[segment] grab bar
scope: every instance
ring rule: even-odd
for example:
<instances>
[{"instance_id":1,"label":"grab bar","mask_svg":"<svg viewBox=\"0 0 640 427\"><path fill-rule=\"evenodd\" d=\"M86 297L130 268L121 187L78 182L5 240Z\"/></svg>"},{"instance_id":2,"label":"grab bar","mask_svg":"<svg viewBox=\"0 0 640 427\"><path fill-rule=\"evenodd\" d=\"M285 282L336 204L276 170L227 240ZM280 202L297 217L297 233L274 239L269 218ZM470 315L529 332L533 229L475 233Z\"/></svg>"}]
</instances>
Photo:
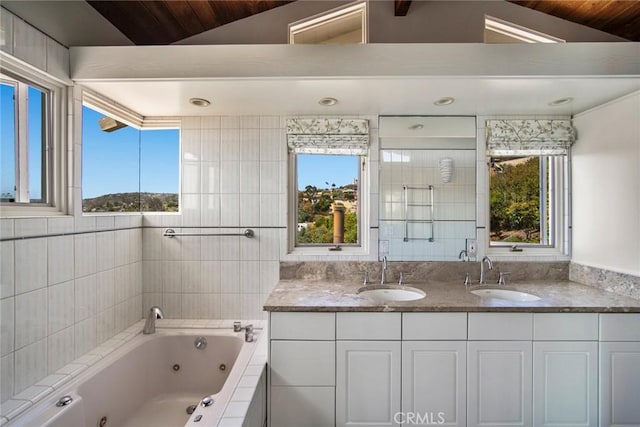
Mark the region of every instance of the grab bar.
<instances>
[{"instance_id":1,"label":"grab bar","mask_svg":"<svg viewBox=\"0 0 640 427\"><path fill-rule=\"evenodd\" d=\"M243 236L248 238L252 238L256 235L252 229L246 229L241 233L227 233L229 234L221 233L210 234L204 233L176 233L174 229L168 228L163 231L163 236L171 238L179 236L211 236L215 237L222 236Z\"/></svg>"}]
</instances>

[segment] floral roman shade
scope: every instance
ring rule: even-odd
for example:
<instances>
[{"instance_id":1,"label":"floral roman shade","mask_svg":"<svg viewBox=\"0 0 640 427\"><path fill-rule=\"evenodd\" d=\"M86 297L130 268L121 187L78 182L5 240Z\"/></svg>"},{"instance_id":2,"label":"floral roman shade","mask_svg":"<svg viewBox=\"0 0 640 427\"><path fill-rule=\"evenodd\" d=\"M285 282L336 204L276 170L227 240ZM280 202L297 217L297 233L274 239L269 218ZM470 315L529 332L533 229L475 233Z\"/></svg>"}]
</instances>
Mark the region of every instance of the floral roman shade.
<instances>
[{"instance_id":1,"label":"floral roman shade","mask_svg":"<svg viewBox=\"0 0 640 427\"><path fill-rule=\"evenodd\" d=\"M487 154L495 156L538 155L567 155L570 147L575 140L575 131L568 119L541 120L533 119L526 119L514 120L509 119L505 120L486 120L486 132Z\"/></svg>"},{"instance_id":2,"label":"floral roman shade","mask_svg":"<svg viewBox=\"0 0 640 427\"><path fill-rule=\"evenodd\" d=\"M296 153L319 154L348 155L367 155L369 144L369 132L368 121L363 119L308 118L293 118L287 120L287 143L290 151Z\"/></svg>"}]
</instances>

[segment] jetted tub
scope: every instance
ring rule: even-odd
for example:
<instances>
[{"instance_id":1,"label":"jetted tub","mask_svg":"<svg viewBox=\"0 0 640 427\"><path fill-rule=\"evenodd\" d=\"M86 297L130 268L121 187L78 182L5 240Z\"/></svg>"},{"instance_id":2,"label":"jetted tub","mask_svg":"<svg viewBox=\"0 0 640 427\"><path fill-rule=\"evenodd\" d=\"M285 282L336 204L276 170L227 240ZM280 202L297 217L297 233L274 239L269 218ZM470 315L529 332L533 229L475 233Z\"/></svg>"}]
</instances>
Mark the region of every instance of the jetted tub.
<instances>
[{"instance_id":1,"label":"jetted tub","mask_svg":"<svg viewBox=\"0 0 640 427\"><path fill-rule=\"evenodd\" d=\"M244 333L235 333L230 329L157 329L156 333L149 335L139 335L97 363L66 385L11 422L8 426L51 427L173 427L187 425L216 426L223 413L255 347L255 342L245 343ZM73 401L65 406L55 406L62 396L70 396ZM215 403L206 407L199 403L207 396L211 396ZM196 340L203 336L207 343L205 348L196 348ZM186 409L193 404L198 406L190 416ZM197 416L202 416L200 422L194 423Z\"/></svg>"}]
</instances>

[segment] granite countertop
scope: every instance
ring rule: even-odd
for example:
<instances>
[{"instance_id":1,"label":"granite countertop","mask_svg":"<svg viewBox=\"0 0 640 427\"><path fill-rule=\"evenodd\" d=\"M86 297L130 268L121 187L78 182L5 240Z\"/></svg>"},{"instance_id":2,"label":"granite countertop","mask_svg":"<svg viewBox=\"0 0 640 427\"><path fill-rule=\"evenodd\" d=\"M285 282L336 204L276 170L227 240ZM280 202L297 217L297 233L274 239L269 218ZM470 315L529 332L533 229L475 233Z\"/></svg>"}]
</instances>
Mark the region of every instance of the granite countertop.
<instances>
[{"instance_id":1,"label":"granite countertop","mask_svg":"<svg viewBox=\"0 0 640 427\"><path fill-rule=\"evenodd\" d=\"M525 283L509 283L499 288L531 293L542 299L528 302L517 302L491 298L482 298L469 292L473 288L498 288L496 284L476 285L467 289L461 281L452 282L406 283L406 286L418 288L426 292L426 296L419 300L400 302L379 303L356 293L362 284L349 281L309 280L292 279L279 281L263 306L266 311L301 311L332 312L336 311L389 312L486 312L494 311L517 312L640 312L640 300L569 281L529 281Z\"/></svg>"}]
</instances>

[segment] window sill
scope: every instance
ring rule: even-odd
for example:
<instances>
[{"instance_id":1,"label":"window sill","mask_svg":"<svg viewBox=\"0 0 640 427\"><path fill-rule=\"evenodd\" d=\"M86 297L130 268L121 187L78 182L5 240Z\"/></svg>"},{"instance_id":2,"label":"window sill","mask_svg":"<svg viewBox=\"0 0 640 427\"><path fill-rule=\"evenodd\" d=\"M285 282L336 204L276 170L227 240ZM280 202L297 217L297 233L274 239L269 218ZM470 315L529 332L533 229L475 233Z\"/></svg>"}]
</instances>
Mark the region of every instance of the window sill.
<instances>
[{"instance_id":1,"label":"window sill","mask_svg":"<svg viewBox=\"0 0 640 427\"><path fill-rule=\"evenodd\" d=\"M571 257L560 249L559 248L521 247L522 251L511 251L511 247L505 246L507 247L491 247L486 250L486 254L494 260L502 260L506 261L521 260L557 261L569 261Z\"/></svg>"},{"instance_id":2,"label":"window sill","mask_svg":"<svg viewBox=\"0 0 640 427\"><path fill-rule=\"evenodd\" d=\"M15 219L32 218L71 216L54 207L46 206L31 206L27 205L19 206L10 206L4 205L0 207L0 218Z\"/></svg>"},{"instance_id":3,"label":"window sill","mask_svg":"<svg viewBox=\"0 0 640 427\"><path fill-rule=\"evenodd\" d=\"M349 260L365 258L370 258L371 256L370 251L363 247L341 247L341 251L330 251L328 247L321 247L317 248L313 247L296 247L284 255L284 260L298 260L302 259L315 260L334 260L338 261L347 259Z\"/></svg>"}]
</instances>

